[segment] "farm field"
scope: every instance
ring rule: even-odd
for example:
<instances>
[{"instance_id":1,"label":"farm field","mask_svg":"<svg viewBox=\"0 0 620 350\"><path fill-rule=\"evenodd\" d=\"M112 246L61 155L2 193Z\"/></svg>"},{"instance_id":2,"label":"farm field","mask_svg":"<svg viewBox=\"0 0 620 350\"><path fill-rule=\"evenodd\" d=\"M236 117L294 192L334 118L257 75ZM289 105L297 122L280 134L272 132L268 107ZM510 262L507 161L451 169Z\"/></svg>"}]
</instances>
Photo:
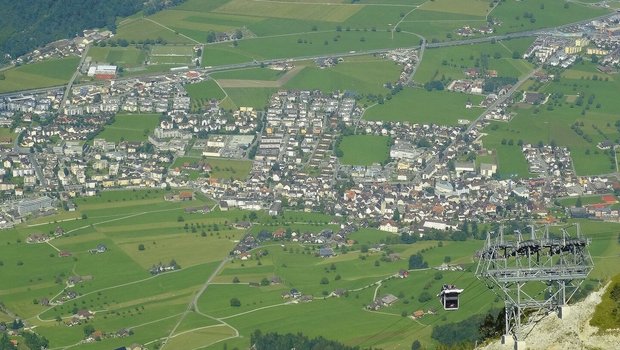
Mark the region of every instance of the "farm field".
<instances>
[{"instance_id":1,"label":"farm field","mask_svg":"<svg viewBox=\"0 0 620 350\"><path fill-rule=\"evenodd\" d=\"M414 80L422 84L432 80L442 80L442 76L446 80L466 78L464 71L469 68L475 68L480 67L481 55L488 55L488 69L497 70L498 76L513 77L517 78L526 74L533 69L533 66L525 60L512 58L514 51L520 52L520 58L525 50L533 40L526 38L524 39L515 39L508 41L501 41L494 44L482 44L432 49L425 50L424 58L414 76Z\"/></svg>"},{"instance_id":2,"label":"farm field","mask_svg":"<svg viewBox=\"0 0 620 350\"><path fill-rule=\"evenodd\" d=\"M393 40L388 32L380 31L353 31L331 32L310 32L302 34L240 40L237 47L228 43L219 43L205 47L203 59L205 65L219 65L229 63L251 62L252 60L279 59L324 54L346 53L352 50L368 50L382 48L416 46L420 40L417 36L404 33L395 33Z\"/></svg>"},{"instance_id":3,"label":"farm field","mask_svg":"<svg viewBox=\"0 0 620 350\"><path fill-rule=\"evenodd\" d=\"M384 104L379 104L369 107L364 114L364 118L370 120L401 121L408 121L414 123L421 123L451 125L457 125L459 119L472 120L482 112L482 109L476 107L469 109L464 108L467 101L471 101L474 106L478 105L482 100L481 96L463 94L459 93L443 91L434 91L430 92L419 88L408 88L401 91L390 100L386 100Z\"/></svg>"},{"instance_id":4,"label":"farm field","mask_svg":"<svg viewBox=\"0 0 620 350\"><path fill-rule=\"evenodd\" d=\"M251 161L214 158L205 158L203 159L187 157L180 157L175 159L175 161L172 165L173 168L177 167L182 168L184 164L195 164L198 162L203 162L211 166L212 170L209 174L210 177L220 179L229 179L231 178L241 180L246 179L251 167Z\"/></svg>"},{"instance_id":5,"label":"farm field","mask_svg":"<svg viewBox=\"0 0 620 350\"><path fill-rule=\"evenodd\" d=\"M2 71L5 79L0 80L0 92L5 92L25 90L67 84L69 80L77 68L79 61L79 57L69 57L71 58L56 59L38 63L28 64Z\"/></svg>"},{"instance_id":6,"label":"farm field","mask_svg":"<svg viewBox=\"0 0 620 350\"><path fill-rule=\"evenodd\" d=\"M383 86L386 82L392 82L397 80L401 67L390 61L370 56L361 56L359 57L348 58L343 62L331 67L322 69L317 67L310 66L305 68L290 80L284 87L291 89L318 89L326 93L334 91L350 91L360 94L381 94L389 91Z\"/></svg>"},{"instance_id":7,"label":"farm field","mask_svg":"<svg viewBox=\"0 0 620 350\"><path fill-rule=\"evenodd\" d=\"M54 347L72 346L84 338L82 326L67 327L54 320L58 316L67 321L75 306L95 311L95 318L88 322L97 330L112 332L128 326L134 333L127 338L112 338L80 346L85 349L107 349L133 343L154 344L171 333L177 322L181 322L169 344L192 344L209 349L247 345L249 336L254 330L303 333L309 336L322 336L352 345L399 349L409 348L412 339L419 339L427 347L437 346L430 336L431 326L458 321L500 305L492 291L474 277L472 256L484 241L421 241L411 244L388 243L391 250L402 259L386 260L384 252L360 253L360 246L394 241L394 235L372 229L363 229L350 235L357 242L347 252L336 250L336 257L322 258L316 256L319 245L282 242L266 242L264 247L254 250L248 260L237 259L226 262L204 294L198 299L197 308L181 319L188 304L207 277L213 273L244 232L229 228L230 223L246 219L248 212L236 211L188 214L182 208L193 206L212 206L213 202L200 198L187 202L165 202L162 197L168 192L161 190L105 191L95 198L77 198L78 215L85 214L84 219L29 227L25 224L5 232L0 239L3 275L13 281L11 288L0 289L5 305L36 326L38 332L48 338ZM618 264L608 264L610 256L615 256L618 224L580 221L584 233L593 240L591 251L596 265L592 278L607 278L618 273ZM321 213L288 212L273 219L261 212L257 217L260 229L272 232L281 226L297 232L316 232L333 226L324 224L332 218ZM435 297L425 302L418 299L426 291L435 292L444 283L453 283L464 289L459 312L443 312ZM466 267L464 271L411 270L408 278L403 279L392 277L397 271L407 268L407 257L420 251L430 266L439 266L448 256L453 263ZM93 276L71 289L79 293L75 301L47 307L31 302L44 296L51 298L64 288L64 280L70 275ZM25 244L25 238L34 232L46 233L60 226L67 234L46 244ZM397 296L398 302L376 313L362 308L371 302L375 294L381 296L388 293ZM146 271L154 264L174 260L181 266L180 270L152 276ZM283 297L292 287L314 298L313 302L291 303ZM440 310L415 322L400 314L429 309ZM325 329L324 320L332 318L348 320ZM96 254L88 253L98 244L105 244L107 252ZM279 283L261 286L262 280L278 277ZM339 298L328 295L336 289L348 290ZM58 257L57 250L72 252L69 258ZM240 306L230 306L230 298L239 298ZM385 329L399 329L387 336Z\"/></svg>"},{"instance_id":8,"label":"farm field","mask_svg":"<svg viewBox=\"0 0 620 350\"><path fill-rule=\"evenodd\" d=\"M610 12L610 10L595 6L590 6L584 3L571 3L567 4L563 2L549 2L542 0L534 0L530 1L510 2L499 2L499 5L489 14L503 22L502 25L497 28L499 33L507 33L556 26L602 15ZM524 16L525 12L532 16Z\"/></svg>"},{"instance_id":9,"label":"farm field","mask_svg":"<svg viewBox=\"0 0 620 350\"><path fill-rule=\"evenodd\" d=\"M596 80L592 80L595 73L590 73L589 62L582 66L578 65L573 69L567 71L558 82L552 82L540 87L539 91L548 94L555 93L558 97L537 108L525 105L515 109L516 115L509 123L493 123L487 128L488 134L483 140L486 148L497 149L500 173L507 174L501 167L513 167L516 157L523 158L517 143L519 139L526 143L537 144L541 142L548 144L554 143L560 146L569 147L577 175L605 174L616 171L614 157L610 152L599 150L595 145L606 139L616 140L620 137L620 133L614 125L618 119L615 113L617 102L615 92L620 86L620 82L613 80L614 76L609 76L598 72ZM570 127L577 122L584 134L591 137L591 142L580 136ZM577 105L576 96L583 93L584 100L582 106ZM514 146L501 145L502 139L513 140ZM521 167L517 174L526 175L526 170ZM509 156L501 157L504 152L510 152ZM592 103L588 102L592 95Z\"/></svg>"},{"instance_id":10,"label":"farm field","mask_svg":"<svg viewBox=\"0 0 620 350\"><path fill-rule=\"evenodd\" d=\"M222 72L217 72L210 75L213 78L217 80L224 79L252 80L276 81L282 77L287 72L275 70L267 68L247 68L245 69L241 69L233 70Z\"/></svg>"},{"instance_id":11,"label":"farm field","mask_svg":"<svg viewBox=\"0 0 620 350\"><path fill-rule=\"evenodd\" d=\"M192 110L197 110L206 104L213 99L218 100L222 100L226 95L224 91L220 87L214 80L208 80L199 83L184 85L186 90L191 99L191 104Z\"/></svg>"},{"instance_id":12,"label":"farm field","mask_svg":"<svg viewBox=\"0 0 620 350\"><path fill-rule=\"evenodd\" d=\"M115 120L113 124L105 126L103 131L98 134L96 138L102 138L108 140L106 141L118 142L122 140L129 141L145 141L148 136L159 123L159 114L120 114L115 116Z\"/></svg>"},{"instance_id":13,"label":"farm field","mask_svg":"<svg viewBox=\"0 0 620 350\"><path fill-rule=\"evenodd\" d=\"M341 163L351 165L370 165L374 163L381 163L387 160L389 156L389 137L368 135L354 135L352 136L344 136L339 146L339 147L343 154L341 158Z\"/></svg>"},{"instance_id":14,"label":"farm field","mask_svg":"<svg viewBox=\"0 0 620 350\"><path fill-rule=\"evenodd\" d=\"M226 88L225 91L227 96L221 101L221 106L226 109L230 109L234 110L240 107L251 107L262 110L266 106L269 99L273 93L278 90L275 88Z\"/></svg>"}]
</instances>

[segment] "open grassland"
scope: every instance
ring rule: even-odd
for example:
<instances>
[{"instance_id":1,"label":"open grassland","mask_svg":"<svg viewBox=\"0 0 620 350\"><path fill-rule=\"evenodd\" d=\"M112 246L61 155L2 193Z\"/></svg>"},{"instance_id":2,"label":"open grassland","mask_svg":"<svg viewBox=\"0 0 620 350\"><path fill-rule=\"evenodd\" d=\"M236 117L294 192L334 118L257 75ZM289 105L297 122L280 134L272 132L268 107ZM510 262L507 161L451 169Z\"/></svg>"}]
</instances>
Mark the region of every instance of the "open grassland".
<instances>
[{"instance_id":1,"label":"open grassland","mask_svg":"<svg viewBox=\"0 0 620 350\"><path fill-rule=\"evenodd\" d=\"M148 136L159 123L159 114L138 114L132 115L126 114L124 115L117 115L113 124L105 126L103 131L97 135L97 138L102 138L108 141L118 142L122 140L131 141L145 141Z\"/></svg>"},{"instance_id":2,"label":"open grassland","mask_svg":"<svg viewBox=\"0 0 620 350\"><path fill-rule=\"evenodd\" d=\"M481 96L463 94L445 91L434 91L430 92L423 89L404 89L383 104L379 104L369 107L364 114L364 118L370 120L401 121L408 121L412 123L437 124L448 125L456 125L459 119L472 120L483 111L478 108L465 109L465 105L467 101L471 101L475 107L483 100Z\"/></svg>"},{"instance_id":3,"label":"open grassland","mask_svg":"<svg viewBox=\"0 0 620 350\"><path fill-rule=\"evenodd\" d=\"M146 55L145 51L129 46L124 48L120 47L93 47L89 49L88 54L92 59L93 62L105 64L119 65L128 68L143 65Z\"/></svg>"},{"instance_id":4,"label":"open grassland","mask_svg":"<svg viewBox=\"0 0 620 350\"><path fill-rule=\"evenodd\" d=\"M517 78L526 74L533 69L532 65L526 61L521 59L513 59L512 56L515 50L520 53L519 58L523 53L522 48L531 43L531 39L517 39L504 42L498 42L494 44L482 44L450 47L426 50L424 54L424 58L415 74L414 80L422 84L432 80L451 79L462 79L466 77L464 71L469 68L475 68L480 67L481 59L482 55L488 55L488 69L496 70L499 76L513 77Z\"/></svg>"},{"instance_id":5,"label":"open grassland","mask_svg":"<svg viewBox=\"0 0 620 350\"><path fill-rule=\"evenodd\" d=\"M275 81L281 78L287 72L265 68L246 68L244 69L239 69L215 73L211 74L211 77L217 80L224 79L251 80L256 80Z\"/></svg>"},{"instance_id":6,"label":"open grassland","mask_svg":"<svg viewBox=\"0 0 620 350\"><path fill-rule=\"evenodd\" d=\"M0 143L11 143L18 136L14 134L10 128L2 127L0 127Z\"/></svg>"},{"instance_id":7,"label":"open grassland","mask_svg":"<svg viewBox=\"0 0 620 350\"><path fill-rule=\"evenodd\" d=\"M313 19L334 22L343 22L360 10L364 6L345 4L328 4L290 3L283 5L276 2L265 2L238 0L232 0L212 11L218 13L240 15L298 19Z\"/></svg>"},{"instance_id":8,"label":"open grassland","mask_svg":"<svg viewBox=\"0 0 620 350\"><path fill-rule=\"evenodd\" d=\"M489 2L484 0L435 0L433 1L428 1L422 4L419 8L423 10L450 13L479 16L485 16L490 11Z\"/></svg>"},{"instance_id":9,"label":"open grassland","mask_svg":"<svg viewBox=\"0 0 620 350\"><path fill-rule=\"evenodd\" d=\"M36 63L28 64L2 71L5 79L0 81L0 92L5 92L25 90L53 86L67 84L72 75L76 71L79 60L78 56L69 58L57 59Z\"/></svg>"},{"instance_id":10,"label":"open grassland","mask_svg":"<svg viewBox=\"0 0 620 350\"><path fill-rule=\"evenodd\" d=\"M341 161L343 164L356 165L370 165L374 163L381 163L387 160L389 155L389 137L366 135L356 135L343 137L339 147L343 154Z\"/></svg>"},{"instance_id":11,"label":"open grassland","mask_svg":"<svg viewBox=\"0 0 620 350\"><path fill-rule=\"evenodd\" d=\"M196 110L208 103L212 99L219 100L223 99L226 95L224 91L220 87L214 80L208 80L202 82L193 84L189 84L184 86L187 92L191 99L191 105L193 110Z\"/></svg>"},{"instance_id":12,"label":"open grassland","mask_svg":"<svg viewBox=\"0 0 620 350\"><path fill-rule=\"evenodd\" d=\"M577 174L581 175L604 174L616 171L613 152L599 150L595 145L606 139L614 141L620 138L620 132L614 125L619 119L616 114L618 104L616 93L620 87L620 82L613 80L613 76L597 73L597 80L592 80L594 73L588 73L588 63L568 71L559 81L549 83L539 88L539 92L562 94L557 100L550 99L548 103L539 107L523 106L515 108L516 116L508 123L494 123L486 129L489 135L484 138L485 148L497 149L500 173L507 174L502 168L512 167L522 155L518 155L520 148L517 144L520 139L526 143L537 144L541 141L545 144L555 143L560 146L569 147ZM591 142L578 135L570 126L579 123L582 132L592 138ZM576 96L583 94L582 106L577 105ZM513 140L514 146L500 144L504 140ZM576 75L584 76L584 79L573 79ZM525 169L521 168L520 175L526 175ZM589 103L590 96L594 96L591 103ZM576 73L578 69L581 73Z\"/></svg>"},{"instance_id":13,"label":"open grassland","mask_svg":"<svg viewBox=\"0 0 620 350\"><path fill-rule=\"evenodd\" d=\"M358 30L337 32L333 31L325 32L315 32L240 40L237 47L227 42L206 46L204 52L204 66L244 62L250 62L256 60L273 59L325 54L345 53L350 51L397 47L409 47L417 45L420 41L417 36L405 33L395 33L393 39L390 34L384 31Z\"/></svg>"},{"instance_id":14,"label":"open grassland","mask_svg":"<svg viewBox=\"0 0 620 350\"><path fill-rule=\"evenodd\" d=\"M371 56L362 56L358 57L348 58L343 62L331 67L322 69L317 67L306 67L288 82L285 87L291 89L318 89L327 93L334 91L351 91L361 94L379 94L387 92L384 86L385 82L391 82L396 81L400 72L400 67L392 62Z\"/></svg>"},{"instance_id":15,"label":"open grassland","mask_svg":"<svg viewBox=\"0 0 620 350\"><path fill-rule=\"evenodd\" d=\"M226 109L230 109L234 110L240 107L251 107L262 110L266 106L268 101L272 94L276 92L277 88L226 88L225 90L227 97L222 101L221 106Z\"/></svg>"},{"instance_id":16,"label":"open grassland","mask_svg":"<svg viewBox=\"0 0 620 350\"><path fill-rule=\"evenodd\" d=\"M249 173L252 164L251 161L243 160L236 160L220 158L204 158L204 159L185 157L180 157L175 159L172 167L176 168L177 167L182 169L185 164L191 165L200 161L209 164L213 170L209 173L209 177L221 179L230 179L230 178L242 180L246 178Z\"/></svg>"},{"instance_id":17,"label":"open grassland","mask_svg":"<svg viewBox=\"0 0 620 350\"><path fill-rule=\"evenodd\" d=\"M56 316L67 321L75 308L95 311L95 318L89 322L97 331L114 332L122 328L131 328L134 334L128 338L114 338L79 346L88 349L110 349L132 343L153 344L172 331L199 288L227 255L244 231L228 228L231 223L247 219L249 212L237 211L186 214L182 207L213 205L202 199L179 203L162 201L166 191L156 190L102 192L98 197L77 199L78 213L88 214L86 219L28 227L24 225L3 232L0 242L2 276L12 283L0 288L0 295L5 306L29 322L56 347L72 346L84 338L82 326L67 327L56 321ZM432 326L449 322L456 322L499 305L499 299L473 276L473 255L482 245L483 241L421 241L411 244L388 244L391 251L401 259L387 259L384 251L360 253L362 247L393 241L394 235L372 229L363 229L350 236L356 243L345 251L336 249L337 255L329 258L317 257L319 246L282 241L268 242L253 251L250 260L229 260L197 303L198 308L188 313L170 339L175 348L194 347L219 348L223 346L245 348L253 330L302 333L312 336L320 335L352 345L399 349L409 348L412 341L417 338L427 347L437 346L430 338ZM582 233L592 239L591 252L596 265L591 278L607 279L618 273L618 224L581 220ZM338 229L333 225L325 225L334 219L324 214L288 211L274 218L258 212L256 227L271 232L280 227L292 228L293 232L317 232L325 228ZM460 312L443 312L435 298L422 302L417 300L424 291L434 295L445 282L464 288ZM464 271L438 273L434 270L413 270L407 279L390 277L401 269L407 269L409 255L420 252L431 267L438 266L449 256L452 263L465 267ZM75 300L49 307L34 304L32 300L46 297L51 299L63 290L65 281L71 274L94 277L71 288L80 294ZM46 233L61 226L68 234L47 244L25 244L25 238L32 233ZM374 298L389 293L400 299L389 307L373 313L364 309ZM151 265L173 259L182 266L181 270L152 276L146 271ZM293 303L281 296L292 288L315 298L311 302ZM440 311L416 321L400 315L430 309ZM280 284L260 286L261 280L278 276ZM100 254L88 253L98 244L105 244L108 250ZM325 297L337 289L348 290L342 297ZM72 257L59 258L56 249L71 251ZM230 306L230 298L239 298L240 307ZM342 320L325 327L325 323L333 319Z\"/></svg>"},{"instance_id":18,"label":"open grassland","mask_svg":"<svg viewBox=\"0 0 620 350\"><path fill-rule=\"evenodd\" d=\"M164 27L147 19L141 18L136 19L127 19L118 26L116 37L118 39L125 39L129 41L141 42L147 39L155 40L160 39L167 41L168 43L191 44L193 41L176 33L172 30Z\"/></svg>"},{"instance_id":19,"label":"open grassland","mask_svg":"<svg viewBox=\"0 0 620 350\"><path fill-rule=\"evenodd\" d=\"M501 21L502 25L496 28L499 33L505 33L523 31L541 28L546 28L574 22L602 15L610 12L610 10L601 7L589 6L587 4L572 2L568 3L560 1L556 2L550 2L542 0L530 0L526 1L500 1L498 6L489 15ZM524 16L527 12L528 16Z\"/></svg>"}]
</instances>

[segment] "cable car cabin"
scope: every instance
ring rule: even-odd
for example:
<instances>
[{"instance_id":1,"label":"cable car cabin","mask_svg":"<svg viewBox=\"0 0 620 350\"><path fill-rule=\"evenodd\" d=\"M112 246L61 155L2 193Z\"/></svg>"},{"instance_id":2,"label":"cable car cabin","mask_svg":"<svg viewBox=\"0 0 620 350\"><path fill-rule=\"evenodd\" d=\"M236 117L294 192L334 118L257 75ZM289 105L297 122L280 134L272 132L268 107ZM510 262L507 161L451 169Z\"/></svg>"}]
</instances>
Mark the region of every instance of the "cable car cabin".
<instances>
[{"instance_id":1,"label":"cable car cabin","mask_svg":"<svg viewBox=\"0 0 620 350\"><path fill-rule=\"evenodd\" d=\"M463 289L457 289L455 285L450 285L446 284L442 286L442 289L438 295L440 301L443 306L444 310L459 310L459 296L463 291Z\"/></svg>"}]
</instances>

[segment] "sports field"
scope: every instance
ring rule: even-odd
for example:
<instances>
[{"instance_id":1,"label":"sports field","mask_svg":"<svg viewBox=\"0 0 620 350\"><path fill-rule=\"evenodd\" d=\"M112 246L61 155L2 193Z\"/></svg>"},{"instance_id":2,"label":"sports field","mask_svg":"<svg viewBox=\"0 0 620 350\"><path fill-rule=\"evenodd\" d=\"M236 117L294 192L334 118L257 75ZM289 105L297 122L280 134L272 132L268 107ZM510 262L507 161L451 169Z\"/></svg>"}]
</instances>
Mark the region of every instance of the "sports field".
<instances>
[{"instance_id":1,"label":"sports field","mask_svg":"<svg viewBox=\"0 0 620 350\"><path fill-rule=\"evenodd\" d=\"M24 65L6 70L1 72L6 78L0 81L0 92L5 92L25 90L67 84L72 75L76 71L79 60L78 56L69 58L57 59L36 63Z\"/></svg>"},{"instance_id":2,"label":"sports field","mask_svg":"<svg viewBox=\"0 0 620 350\"><path fill-rule=\"evenodd\" d=\"M343 137L339 147L343 154L342 158L340 160L342 164L355 165L370 165L374 163L381 163L387 160L389 156L389 137L368 135L356 135L352 136L347 136Z\"/></svg>"},{"instance_id":3,"label":"sports field","mask_svg":"<svg viewBox=\"0 0 620 350\"><path fill-rule=\"evenodd\" d=\"M146 52L137 48L129 46L124 48L120 47L96 47L96 46L89 49L88 54L91 58L93 62L104 64L120 65L127 68L143 65L146 57Z\"/></svg>"},{"instance_id":4,"label":"sports field","mask_svg":"<svg viewBox=\"0 0 620 350\"><path fill-rule=\"evenodd\" d=\"M122 115L120 114L115 116L115 120L113 124L105 126L103 131L97 135L97 138L102 138L112 142L127 141L145 141L156 126L159 125L159 114L128 114Z\"/></svg>"},{"instance_id":5,"label":"sports field","mask_svg":"<svg viewBox=\"0 0 620 350\"><path fill-rule=\"evenodd\" d=\"M151 64L192 65L195 54L192 46L172 45L159 45L151 47L149 59Z\"/></svg>"}]
</instances>

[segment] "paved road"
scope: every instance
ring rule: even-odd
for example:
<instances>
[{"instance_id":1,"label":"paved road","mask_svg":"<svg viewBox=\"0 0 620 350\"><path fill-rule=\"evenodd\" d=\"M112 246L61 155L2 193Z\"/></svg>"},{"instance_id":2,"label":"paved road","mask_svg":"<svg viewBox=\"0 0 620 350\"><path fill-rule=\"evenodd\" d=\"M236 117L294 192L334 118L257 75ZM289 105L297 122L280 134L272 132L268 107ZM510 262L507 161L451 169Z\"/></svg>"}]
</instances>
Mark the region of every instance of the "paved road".
<instances>
[{"instance_id":1,"label":"paved road","mask_svg":"<svg viewBox=\"0 0 620 350\"><path fill-rule=\"evenodd\" d=\"M465 131L464 131L458 136L467 134L470 131L478 124L483 120L487 113L488 113L503 103L513 95L522 84L533 76L537 72L542 68L538 68L533 70L525 76L521 78L518 82L514 84L512 88L505 94L501 96L487 107L474 121L472 121ZM440 153L428 162L422 173L428 175L434 168L435 164L439 162L441 153ZM460 137L456 136L458 137L446 147L449 148L455 145L455 143L460 141Z\"/></svg>"},{"instance_id":2,"label":"paved road","mask_svg":"<svg viewBox=\"0 0 620 350\"><path fill-rule=\"evenodd\" d=\"M87 56L87 54L90 48L90 45L87 45L84 49L81 56L80 62L79 62L76 70L72 76L66 87L63 97L59 105L59 110L63 110L65 104L68 97L71 92L71 89L74 82L77 77L80 73L80 69L82 66Z\"/></svg>"},{"instance_id":3,"label":"paved road","mask_svg":"<svg viewBox=\"0 0 620 350\"><path fill-rule=\"evenodd\" d=\"M588 23L594 20L601 20L616 15L615 12L601 16L567 24L561 26L506 34L493 36L434 43L425 43L427 48L436 48L465 45L496 41L510 39L525 37L536 36L542 33L547 33L557 31L561 29ZM289 57L275 58L266 60L224 65L199 68L196 70L206 73L244 68L257 67L263 64L270 64L276 62L289 61L293 62L298 61L313 60L325 57L347 57L374 54L387 52L396 48L384 48L380 49L357 51L352 51L339 53L293 57ZM65 87L67 85L62 85L53 87L1 94L0 97L17 96L26 93L30 93L43 92ZM159 76L166 73L161 72L142 76L140 77ZM414 49L421 48L420 44L403 48ZM118 79L118 81L129 80L139 78L137 77ZM83 59L87 55L83 55Z\"/></svg>"}]
</instances>

